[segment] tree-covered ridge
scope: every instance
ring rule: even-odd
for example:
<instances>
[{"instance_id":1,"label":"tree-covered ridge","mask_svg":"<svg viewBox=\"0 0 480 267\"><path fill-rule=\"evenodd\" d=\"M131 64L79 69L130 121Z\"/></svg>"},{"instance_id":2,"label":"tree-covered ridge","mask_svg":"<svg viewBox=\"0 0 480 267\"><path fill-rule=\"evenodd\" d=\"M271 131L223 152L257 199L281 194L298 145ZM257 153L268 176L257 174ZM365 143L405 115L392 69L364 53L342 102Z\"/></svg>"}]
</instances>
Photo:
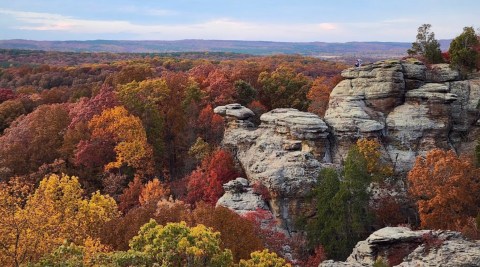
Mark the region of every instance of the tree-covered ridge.
<instances>
[{"instance_id":1,"label":"tree-covered ridge","mask_svg":"<svg viewBox=\"0 0 480 267\"><path fill-rule=\"evenodd\" d=\"M161 256L146 256L139 251L129 253L129 241L137 235L141 227L152 219L164 226L173 223L185 231L203 232L196 226L202 224L211 228L212 237L222 256L218 260L250 266L271 262L283 267L287 262L274 254L286 255L282 244L289 243L288 237L276 231L273 223L264 229L261 217L254 215L244 218L225 208L214 208L215 203L223 193L222 184L243 174L229 153L218 146L223 135L224 119L212 111L214 106L238 101L252 107L259 115L274 107L291 106L307 110L312 100L326 108L327 96L344 65L300 56L274 56L262 58L254 57L221 60L155 57L105 63L75 65L67 67L60 64L10 66L0 70L0 112L1 123L0 148L0 177L4 195L14 194L15 198L7 197L2 205L2 212L13 212L13 217L4 216L5 230L10 233L18 226L19 236L4 235L2 250L6 256L0 260L8 265L37 264L52 265L62 261L90 266L102 258L104 264L147 264L166 260ZM44 191L44 184L50 184L49 192L69 197L68 204L58 204L64 209L44 207L55 195L33 197ZM199 250L194 247L183 250L186 262L190 262L190 252L194 263ZM308 262L309 252L294 251L296 260ZM32 198L39 207L34 216L26 217ZM31 235L38 227L46 234L51 232L52 237ZM108 211L92 210L97 204ZM307 95L314 83L316 93ZM53 231L53 224L66 230ZM284 87L287 91L276 91L275 87ZM317 99L318 92L325 95ZM207 258L200 256L202 263Z\"/></svg>"}]
</instances>

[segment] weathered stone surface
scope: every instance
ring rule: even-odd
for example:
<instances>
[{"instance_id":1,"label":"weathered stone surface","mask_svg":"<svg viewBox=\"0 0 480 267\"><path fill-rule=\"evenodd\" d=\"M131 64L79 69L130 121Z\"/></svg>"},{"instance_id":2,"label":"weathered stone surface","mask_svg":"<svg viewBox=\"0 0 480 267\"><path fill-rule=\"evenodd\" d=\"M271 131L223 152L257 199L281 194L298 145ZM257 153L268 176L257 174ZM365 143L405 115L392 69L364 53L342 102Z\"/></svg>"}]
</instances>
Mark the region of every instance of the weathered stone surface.
<instances>
[{"instance_id":1,"label":"weathered stone surface","mask_svg":"<svg viewBox=\"0 0 480 267\"><path fill-rule=\"evenodd\" d=\"M274 196L268 204L284 229L292 230L295 219L300 215L312 215L313 205L305 197L314 185L321 169L327 165L339 166L345 159L350 148L360 138L376 138L382 142L381 151L383 159L391 162L397 175L406 175L413 165L416 157L434 148L453 149L461 153L473 151L480 134L480 76L471 76L470 80L460 81L458 73L444 64L427 67L420 62L412 60L389 60L348 69L342 72L344 79L333 90L330 96L329 106L323 120L313 114L287 108L273 110L262 115L260 127L255 127L249 120L250 112L238 104L215 108L216 112L226 117L227 122L223 145L231 150L244 170L249 181L263 183Z\"/></svg>"},{"instance_id":2,"label":"weathered stone surface","mask_svg":"<svg viewBox=\"0 0 480 267\"><path fill-rule=\"evenodd\" d=\"M431 66L431 68L426 70L426 81L429 82L439 83L458 80L460 77L459 72L450 68L448 64L436 64Z\"/></svg>"},{"instance_id":3,"label":"weathered stone surface","mask_svg":"<svg viewBox=\"0 0 480 267\"><path fill-rule=\"evenodd\" d=\"M245 120L251 117L255 116L254 112L247 108L237 103L233 104L229 104L224 106L219 106L214 109L214 113L224 116L228 116L233 117L239 120Z\"/></svg>"},{"instance_id":4,"label":"weathered stone surface","mask_svg":"<svg viewBox=\"0 0 480 267\"><path fill-rule=\"evenodd\" d=\"M411 90L406 93L405 96L407 100L428 101L433 102L446 103L450 103L456 101L459 97L455 94L443 92L440 90L448 90L448 87L444 85L432 84L427 84L417 89Z\"/></svg>"},{"instance_id":5,"label":"weathered stone surface","mask_svg":"<svg viewBox=\"0 0 480 267\"><path fill-rule=\"evenodd\" d=\"M321 263L320 263L319 267L363 267L363 265L357 263L343 262L337 262L333 260L328 260Z\"/></svg>"},{"instance_id":6,"label":"weathered stone surface","mask_svg":"<svg viewBox=\"0 0 480 267\"><path fill-rule=\"evenodd\" d=\"M419 61L413 61L411 62L403 62L402 64L403 68L404 76L406 79L419 80L424 81L426 77L426 69L427 69L425 65Z\"/></svg>"},{"instance_id":7,"label":"weathered stone surface","mask_svg":"<svg viewBox=\"0 0 480 267\"><path fill-rule=\"evenodd\" d=\"M289 108L279 108L263 114L260 118L263 127L272 127L276 133L288 135L295 139L302 139L313 140L321 138L325 138L328 133L326 131L328 128L324 121L314 114L305 112L301 112L295 109Z\"/></svg>"},{"instance_id":8,"label":"weathered stone surface","mask_svg":"<svg viewBox=\"0 0 480 267\"><path fill-rule=\"evenodd\" d=\"M459 232L426 230L414 231L404 227L385 227L371 234L366 240L358 242L352 253L345 262L326 261L318 265L323 267L344 266L372 266L379 257L389 260L391 266L480 266L480 241L467 241Z\"/></svg>"},{"instance_id":9,"label":"weathered stone surface","mask_svg":"<svg viewBox=\"0 0 480 267\"><path fill-rule=\"evenodd\" d=\"M341 163L346 156L348 149L358 138L373 137L383 140L385 149L381 153L388 155L398 174L409 170L414 162L416 156L425 154L429 150L435 148L449 149L453 148L462 149L465 142L473 142L472 138L464 138L471 132L475 132L480 119L478 106L480 97L480 79L476 78L464 81L457 81L460 77L458 71L453 70L446 64L437 64L427 68L423 63L413 60L400 61L396 60L390 60L367 65L357 68L351 68L342 72L344 79L332 91L328 108L324 119L330 127L334 138L332 156L334 163Z\"/></svg>"},{"instance_id":10,"label":"weathered stone surface","mask_svg":"<svg viewBox=\"0 0 480 267\"><path fill-rule=\"evenodd\" d=\"M232 210L241 215L250 212L255 211L258 209L269 210L267 203L265 202L259 194L255 193L253 189L250 185L248 180L244 178L239 177L223 185L224 191L225 189L225 194L218 200L216 205L226 207Z\"/></svg>"},{"instance_id":11,"label":"weathered stone surface","mask_svg":"<svg viewBox=\"0 0 480 267\"><path fill-rule=\"evenodd\" d=\"M293 109L276 109L261 115L261 125L257 129L231 127L231 122L228 123L224 134L223 145L231 150L243 168L249 181L253 183L257 182L265 185L272 194L269 205L283 228L289 230L294 230L294 222L296 218L312 212L313 207L306 197L315 183L324 162L331 162L327 126L319 117L311 113L303 112Z\"/></svg>"},{"instance_id":12,"label":"weathered stone surface","mask_svg":"<svg viewBox=\"0 0 480 267\"><path fill-rule=\"evenodd\" d=\"M351 133L362 132L372 132L384 130L385 125L382 120L375 120L372 115L376 112L365 105L364 98L352 96L353 97L346 97L339 99L332 99L326 112L325 117L325 121L337 132L347 132Z\"/></svg>"}]
</instances>

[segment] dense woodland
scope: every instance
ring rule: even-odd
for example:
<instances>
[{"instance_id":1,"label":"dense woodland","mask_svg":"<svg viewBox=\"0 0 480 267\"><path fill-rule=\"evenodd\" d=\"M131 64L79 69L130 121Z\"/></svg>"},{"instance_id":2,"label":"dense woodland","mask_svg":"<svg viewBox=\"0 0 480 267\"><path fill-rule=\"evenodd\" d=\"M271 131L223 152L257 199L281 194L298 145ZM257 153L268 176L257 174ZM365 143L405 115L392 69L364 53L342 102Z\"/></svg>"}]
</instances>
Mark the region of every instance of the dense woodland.
<instances>
[{"instance_id":1,"label":"dense woodland","mask_svg":"<svg viewBox=\"0 0 480 267\"><path fill-rule=\"evenodd\" d=\"M381 160L378 141L361 139L351 148L342 170L324 169L311 196L317 200L317 216L302 223L306 234L290 237L277 230L275 224L265 224L265 214L254 212L243 217L225 208L214 206L223 192L222 184L243 175L231 154L220 146L225 120L212 112L215 106L237 102L252 109L258 118L262 113L278 107L290 107L324 116L330 92L341 79L340 74L346 65L302 56L279 56L257 57L219 53L212 55L197 53L170 55L38 52L2 50L0 76L0 261L3 266L135 266L152 266L155 262L165 266L277 266L316 266L325 258L344 259L355 243L379 227L410 223L412 227L458 230L472 238L479 238L480 208L479 149L461 157L450 151L434 150L418 160L408 176L409 194L402 202L418 207L418 224L406 218L400 202L388 196L372 205L368 188L373 183L387 189L394 174L391 166ZM260 185L256 189L267 201L269 196ZM285 255L285 244L290 247L289 256Z\"/></svg>"}]
</instances>

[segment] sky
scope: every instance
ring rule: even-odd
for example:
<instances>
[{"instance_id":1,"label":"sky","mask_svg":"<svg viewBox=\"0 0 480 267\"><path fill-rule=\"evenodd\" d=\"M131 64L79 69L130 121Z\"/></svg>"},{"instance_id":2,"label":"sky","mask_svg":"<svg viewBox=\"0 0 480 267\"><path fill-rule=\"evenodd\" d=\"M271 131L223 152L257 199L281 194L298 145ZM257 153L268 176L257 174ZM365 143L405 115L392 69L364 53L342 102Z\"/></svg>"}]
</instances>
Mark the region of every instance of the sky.
<instances>
[{"instance_id":1,"label":"sky","mask_svg":"<svg viewBox=\"0 0 480 267\"><path fill-rule=\"evenodd\" d=\"M464 26L480 27L480 0L278 0L73 0L0 0L0 39L61 40L172 40L193 39L278 41L293 42L340 42L359 41L410 42L414 41L418 27L425 23L430 23L437 39L450 39L460 34Z\"/></svg>"}]
</instances>

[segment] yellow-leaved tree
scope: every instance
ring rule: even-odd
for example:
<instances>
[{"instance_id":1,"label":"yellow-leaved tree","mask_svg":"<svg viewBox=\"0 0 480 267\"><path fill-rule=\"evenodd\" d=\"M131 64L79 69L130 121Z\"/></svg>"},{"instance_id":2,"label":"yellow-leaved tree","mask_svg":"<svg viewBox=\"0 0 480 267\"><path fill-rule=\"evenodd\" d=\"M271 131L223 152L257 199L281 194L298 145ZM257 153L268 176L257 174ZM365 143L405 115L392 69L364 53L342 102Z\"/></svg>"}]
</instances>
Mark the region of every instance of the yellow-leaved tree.
<instances>
[{"instance_id":1,"label":"yellow-leaved tree","mask_svg":"<svg viewBox=\"0 0 480 267\"><path fill-rule=\"evenodd\" d=\"M200 224L194 227L188 227L185 222L175 223L168 223L164 226L157 224L155 220L151 219L150 221L142 226L137 236L131 239L130 246L132 252L139 252L156 262L160 263L164 266L232 266L233 259L231 251L227 249L223 249L222 246L219 232L214 232L212 229Z\"/></svg>"},{"instance_id":2,"label":"yellow-leaved tree","mask_svg":"<svg viewBox=\"0 0 480 267\"><path fill-rule=\"evenodd\" d=\"M106 171L119 168L125 165L129 166L143 173L152 173L154 168L152 159L153 155L153 151L147 140L147 136L140 119L134 115L130 115L128 111L122 106L118 106L113 108L105 110L99 116L94 116L89 123L89 127L92 132L91 140L114 140L116 157L115 161L109 163L104 166Z\"/></svg>"},{"instance_id":3,"label":"yellow-leaved tree","mask_svg":"<svg viewBox=\"0 0 480 267\"><path fill-rule=\"evenodd\" d=\"M17 266L27 262L34 262L46 253L50 252L67 240L79 244L83 244L87 238L96 236L100 226L110 220L119 216L117 205L113 198L95 192L90 199L83 199L84 192L79 183L77 177L64 175L60 176L53 174L43 178L36 190L30 195L18 195L8 196L10 192L23 192L15 189L19 185L14 183L3 184L0 188L1 205L0 212L0 260L1 266Z\"/></svg>"},{"instance_id":4,"label":"yellow-leaved tree","mask_svg":"<svg viewBox=\"0 0 480 267\"><path fill-rule=\"evenodd\" d=\"M251 259L247 260L240 260L239 265L239 267L255 267L259 266L266 267L291 267L291 264L287 263L286 260L280 257L274 252L269 252L267 248L262 251L256 251L251 253Z\"/></svg>"},{"instance_id":5,"label":"yellow-leaved tree","mask_svg":"<svg viewBox=\"0 0 480 267\"><path fill-rule=\"evenodd\" d=\"M363 155L366 160L368 173L373 176L374 180L381 180L392 175L393 175L393 168L388 164L382 161L381 156L381 144L375 139L371 139L364 138L357 140L356 144L358 148L360 153Z\"/></svg>"}]
</instances>

